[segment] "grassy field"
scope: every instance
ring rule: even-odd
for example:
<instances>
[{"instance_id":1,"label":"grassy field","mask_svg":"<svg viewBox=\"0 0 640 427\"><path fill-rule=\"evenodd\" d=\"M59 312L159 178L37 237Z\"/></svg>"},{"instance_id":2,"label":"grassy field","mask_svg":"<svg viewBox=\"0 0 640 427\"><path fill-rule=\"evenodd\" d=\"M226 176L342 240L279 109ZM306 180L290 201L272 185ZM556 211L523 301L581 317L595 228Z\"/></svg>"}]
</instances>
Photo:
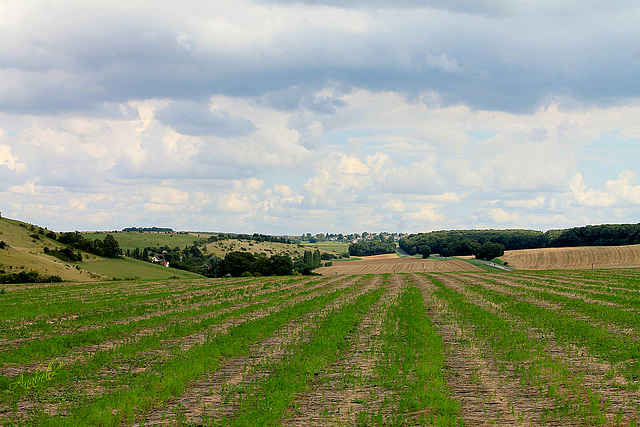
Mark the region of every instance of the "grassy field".
<instances>
[{"instance_id":1,"label":"grassy field","mask_svg":"<svg viewBox=\"0 0 640 427\"><path fill-rule=\"evenodd\" d=\"M593 270L490 273L483 271L310 277L136 281L77 284L7 286L0 295L0 418L5 425L43 426L202 425L368 426L411 425L547 425L551 426L636 425L640 412L640 269Z\"/></svg>"},{"instance_id":2,"label":"grassy field","mask_svg":"<svg viewBox=\"0 0 640 427\"><path fill-rule=\"evenodd\" d=\"M149 263L128 258L114 259L106 259L82 252L83 262L77 263L64 262L59 259L45 253L45 247L52 249L64 247L59 243L39 233L39 227L13 220L2 218L0 222L0 240L7 242L8 248L0 249L0 274L34 270L43 275L51 276L56 275L65 281L78 282L86 282L100 280L135 278L150 280L168 279L173 277L184 278L200 277L194 274L174 269L170 269ZM199 236L188 236L190 243ZM135 237L139 239L147 239L144 234ZM99 239L101 235L87 234ZM166 238L171 239L167 234Z\"/></svg>"},{"instance_id":3,"label":"grassy field","mask_svg":"<svg viewBox=\"0 0 640 427\"><path fill-rule=\"evenodd\" d=\"M322 242L318 243L304 243L304 246L312 247L331 252L334 252L338 254L348 253L349 243L327 242Z\"/></svg>"},{"instance_id":4,"label":"grassy field","mask_svg":"<svg viewBox=\"0 0 640 427\"><path fill-rule=\"evenodd\" d=\"M316 250L309 247L295 244L288 244L272 242L257 242L244 240L230 239L210 243L206 245L207 253L223 258L225 254L234 251L243 251L255 254L263 253L269 256L278 254L287 255L293 258L302 257L305 251ZM328 250L320 248L321 253Z\"/></svg>"},{"instance_id":5,"label":"grassy field","mask_svg":"<svg viewBox=\"0 0 640 427\"><path fill-rule=\"evenodd\" d=\"M200 275L186 271L175 269L170 269L160 265L124 257L121 259L101 259L89 262L77 263L72 263L84 270L102 275L108 277L121 280L126 279L134 279L157 280L172 278L197 278L202 276Z\"/></svg>"},{"instance_id":6,"label":"grassy field","mask_svg":"<svg viewBox=\"0 0 640 427\"><path fill-rule=\"evenodd\" d=\"M2 217L0 221L0 240L8 244L7 249L0 249L0 274L34 270L44 275L56 275L67 281L93 281L108 278L105 276L99 275L85 270L79 269L52 256L45 254L44 247L52 249L63 246L57 242L39 233L39 227ZM84 258L89 259L96 258L91 255L84 253Z\"/></svg>"},{"instance_id":7,"label":"grassy field","mask_svg":"<svg viewBox=\"0 0 640 427\"><path fill-rule=\"evenodd\" d=\"M88 238L103 240L107 234L112 234L118 243L121 249L126 250L133 250L138 247L141 250L146 247L162 247L166 246L170 248L190 246L195 242L202 243L211 235L200 233L190 234L170 233L146 233L124 232L117 233L85 233L84 236Z\"/></svg>"}]
</instances>

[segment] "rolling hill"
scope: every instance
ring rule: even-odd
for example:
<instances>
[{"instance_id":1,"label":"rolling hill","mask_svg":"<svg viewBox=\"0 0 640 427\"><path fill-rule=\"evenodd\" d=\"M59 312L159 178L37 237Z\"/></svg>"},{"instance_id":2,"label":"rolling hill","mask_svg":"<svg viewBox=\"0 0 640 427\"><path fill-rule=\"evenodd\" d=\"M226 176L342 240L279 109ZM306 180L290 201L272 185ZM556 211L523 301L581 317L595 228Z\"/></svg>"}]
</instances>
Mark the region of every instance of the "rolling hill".
<instances>
[{"instance_id":1,"label":"rolling hill","mask_svg":"<svg viewBox=\"0 0 640 427\"><path fill-rule=\"evenodd\" d=\"M0 274L18 273L24 271L37 271L40 275L53 276L58 276L65 281L82 282L129 278L150 279L188 278L201 277L195 274L167 268L140 261L129 259L107 259L86 253L82 253L83 262L72 263L63 261L45 252L45 248L53 250L65 246L47 236L49 231L38 226L6 218L0 218L0 241L6 242L6 247L0 250Z\"/></svg>"}]
</instances>

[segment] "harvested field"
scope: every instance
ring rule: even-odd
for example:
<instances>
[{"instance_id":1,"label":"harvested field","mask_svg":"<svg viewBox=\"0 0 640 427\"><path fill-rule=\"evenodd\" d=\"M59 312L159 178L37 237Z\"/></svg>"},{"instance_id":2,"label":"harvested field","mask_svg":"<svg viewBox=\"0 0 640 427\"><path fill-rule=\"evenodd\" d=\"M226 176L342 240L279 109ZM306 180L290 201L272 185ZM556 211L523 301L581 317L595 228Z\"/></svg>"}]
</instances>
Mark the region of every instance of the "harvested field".
<instances>
[{"instance_id":1,"label":"harvested field","mask_svg":"<svg viewBox=\"0 0 640 427\"><path fill-rule=\"evenodd\" d=\"M635 425L640 415L640 269L603 269L535 272L429 272L311 277L284 277L8 286L0 296L0 420L3 425L46 426L243 426L283 425L287 426L490 425L536 426ZM405 260L443 266L447 261Z\"/></svg>"},{"instance_id":2,"label":"harvested field","mask_svg":"<svg viewBox=\"0 0 640 427\"><path fill-rule=\"evenodd\" d=\"M400 258L393 254L387 254L368 257L364 257L360 260L348 261L333 261L333 265L329 267L323 267L313 271L323 275L328 276L359 274L411 273L424 272L444 272L467 271L482 271L482 269L465 261L457 259L445 259L439 260L408 257Z\"/></svg>"},{"instance_id":3,"label":"harvested field","mask_svg":"<svg viewBox=\"0 0 640 427\"><path fill-rule=\"evenodd\" d=\"M578 247L570 248L548 248L507 251L500 259L507 262L512 267L519 270L538 270L571 269L612 268L625 268L640 267L640 245L623 246Z\"/></svg>"}]
</instances>

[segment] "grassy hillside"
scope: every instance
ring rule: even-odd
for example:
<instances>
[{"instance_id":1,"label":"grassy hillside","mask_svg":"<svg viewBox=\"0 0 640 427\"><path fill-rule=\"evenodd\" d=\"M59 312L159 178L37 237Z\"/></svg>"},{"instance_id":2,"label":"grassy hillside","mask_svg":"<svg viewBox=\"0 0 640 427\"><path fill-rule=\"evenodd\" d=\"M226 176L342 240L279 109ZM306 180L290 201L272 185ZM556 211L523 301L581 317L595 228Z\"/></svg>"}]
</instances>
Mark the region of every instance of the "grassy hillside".
<instances>
[{"instance_id":1,"label":"grassy hillside","mask_svg":"<svg viewBox=\"0 0 640 427\"><path fill-rule=\"evenodd\" d=\"M196 244L204 248L203 253L223 258L227 253L235 251L245 251L254 254L264 253L268 256L279 254L288 255L293 258L302 257L305 251L318 249L322 252L330 252L337 255L348 251L348 245L335 243L306 245L303 247L296 244L289 244L273 242L262 242L234 239L225 239L214 242L207 242L211 234L204 233L155 233L117 232L112 234L123 251L146 247L157 248L166 246L172 248L182 248ZM87 233L83 235L88 238L104 240L106 233Z\"/></svg>"},{"instance_id":2,"label":"grassy hillside","mask_svg":"<svg viewBox=\"0 0 640 427\"><path fill-rule=\"evenodd\" d=\"M319 243L304 243L305 246L321 249L319 250L324 251L334 252L338 254L349 254L349 243L333 242L321 242Z\"/></svg>"},{"instance_id":3,"label":"grassy hillside","mask_svg":"<svg viewBox=\"0 0 640 427\"><path fill-rule=\"evenodd\" d=\"M82 253L83 263L68 263L45 253L45 247L51 249L64 248L62 244L46 236L47 231L37 226L18 221L5 218L0 218L0 241L6 242L7 247L0 250L0 274L34 270L43 275L56 275L66 281L83 282L101 280L129 278L152 279L187 278L198 277L197 275L129 259L108 260L88 253Z\"/></svg>"},{"instance_id":4,"label":"grassy hillside","mask_svg":"<svg viewBox=\"0 0 640 427\"><path fill-rule=\"evenodd\" d=\"M268 256L279 254L289 256L293 259L304 256L304 251L315 250L315 247L303 246L295 244L291 244L272 242L260 242L232 239L208 243L206 246L206 253L223 258L227 253L235 251L245 251L254 254L264 253ZM330 250L324 248L320 248L320 253L327 252L336 253Z\"/></svg>"},{"instance_id":5,"label":"grassy hillside","mask_svg":"<svg viewBox=\"0 0 640 427\"><path fill-rule=\"evenodd\" d=\"M164 267L160 265L141 261L130 258L124 257L121 259L103 259L87 262L73 264L76 265L87 271L117 279L134 279L157 280L172 278L177 278L181 279L188 278L198 278L203 276L191 272Z\"/></svg>"},{"instance_id":6,"label":"grassy hillside","mask_svg":"<svg viewBox=\"0 0 640 427\"><path fill-rule=\"evenodd\" d=\"M154 233L120 232L115 233L110 233L116 240L122 250L126 251L127 249L132 250L138 248L142 249L146 247L162 247L166 246L171 248L178 247L183 248L186 246L190 246L197 242L199 244L205 242L210 235L201 233L190 233L186 234L176 233ZM103 240L108 233L87 233L83 235L87 238Z\"/></svg>"}]
</instances>

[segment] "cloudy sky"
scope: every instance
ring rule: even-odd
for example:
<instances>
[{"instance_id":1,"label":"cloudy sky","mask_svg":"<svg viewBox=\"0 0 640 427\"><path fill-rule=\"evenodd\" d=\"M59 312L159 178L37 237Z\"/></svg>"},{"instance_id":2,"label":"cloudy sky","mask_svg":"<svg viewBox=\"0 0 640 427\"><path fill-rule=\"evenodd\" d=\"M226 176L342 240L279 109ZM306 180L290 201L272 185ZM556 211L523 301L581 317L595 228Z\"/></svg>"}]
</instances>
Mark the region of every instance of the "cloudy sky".
<instances>
[{"instance_id":1,"label":"cloudy sky","mask_svg":"<svg viewBox=\"0 0 640 427\"><path fill-rule=\"evenodd\" d=\"M463 228L528 228L540 230L604 223L638 223L640 216L640 6L637 1L517 0L343 0L72 1L5 0L0 3L0 211L4 216L24 220L56 230L114 230L129 226L165 226L177 229L279 234L379 231L413 232Z\"/></svg>"}]
</instances>

